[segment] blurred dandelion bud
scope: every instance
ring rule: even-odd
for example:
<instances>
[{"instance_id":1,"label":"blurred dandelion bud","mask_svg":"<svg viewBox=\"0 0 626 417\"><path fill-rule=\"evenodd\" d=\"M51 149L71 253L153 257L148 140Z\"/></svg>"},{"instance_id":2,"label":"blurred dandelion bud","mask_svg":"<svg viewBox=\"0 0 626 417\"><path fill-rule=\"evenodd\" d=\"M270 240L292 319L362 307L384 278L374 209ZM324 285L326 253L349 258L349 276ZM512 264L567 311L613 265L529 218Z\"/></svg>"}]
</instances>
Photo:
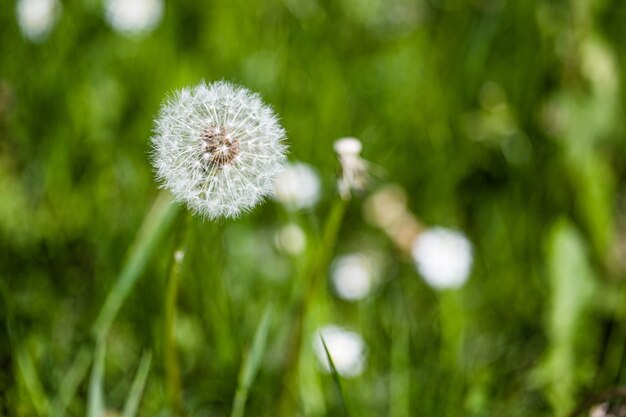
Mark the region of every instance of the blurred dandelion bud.
<instances>
[{"instance_id":1,"label":"blurred dandelion bud","mask_svg":"<svg viewBox=\"0 0 626 417\"><path fill-rule=\"evenodd\" d=\"M341 174L338 183L338 190L342 198L347 199L350 197L351 191L364 191L369 181L368 166L368 162L361 158L360 154L362 150L362 144L359 139L352 137L344 137L335 141L334 145L334 149L338 156L340 162Z\"/></svg>"},{"instance_id":2,"label":"blurred dandelion bud","mask_svg":"<svg viewBox=\"0 0 626 417\"><path fill-rule=\"evenodd\" d=\"M23 34L32 41L37 42L41 41L49 34L53 27L60 12L61 7L58 0L19 0L16 5L17 20Z\"/></svg>"},{"instance_id":3,"label":"blurred dandelion bud","mask_svg":"<svg viewBox=\"0 0 626 417\"><path fill-rule=\"evenodd\" d=\"M182 89L163 104L155 123L155 132L152 138L152 160L157 176L163 187L169 189L177 201L182 201L194 212L210 219L221 217L235 217L250 210L272 192L274 178L283 169L286 147L284 143L285 133L272 109L264 104L259 95L227 82L220 81L211 84L201 83L195 87Z\"/></svg>"},{"instance_id":4,"label":"blurred dandelion bud","mask_svg":"<svg viewBox=\"0 0 626 417\"><path fill-rule=\"evenodd\" d=\"M274 185L274 198L283 205L292 210L310 208L314 206L318 201L320 196L321 186L319 178L317 173L309 164L298 162L287 164L284 170L276 177Z\"/></svg>"},{"instance_id":5,"label":"blurred dandelion bud","mask_svg":"<svg viewBox=\"0 0 626 417\"><path fill-rule=\"evenodd\" d=\"M352 253L340 257L335 260L331 267L331 277L334 290L337 295L341 298L348 301L356 301L361 300L369 295L379 280L380 270L380 265L376 256L369 256L364 253Z\"/></svg>"},{"instance_id":6,"label":"blurred dandelion bud","mask_svg":"<svg viewBox=\"0 0 626 417\"><path fill-rule=\"evenodd\" d=\"M398 185L393 184L389 184L382 187L372 194L365 202L363 207L365 219L371 224L383 230L401 251L406 254L410 253L415 239L423 227L417 218L407 208L407 199L405 191Z\"/></svg>"},{"instance_id":7,"label":"blurred dandelion bud","mask_svg":"<svg viewBox=\"0 0 626 417\"><path fill-rule=\"evenodd\" d=\"M419 234L413 243L412 254L418 271L428 285L436 289L451 289L460 288L467 280L470 274L473 258L472 245L465 235L458 231L440 227L432 227Z\"/></svg>"},{"instance_id":8,"label":"blurred dandelion bud","mask_svg":"<svg viewBox=\"0 0 626 417\"><path fill-rule=\"evenodd\" d=\"M358 376L363 372L366 364L366 347L365 343L360 335L356 333L335 325L327 325L316 331L314 335L313 346L319 364L325 372L330 372L331 369L322 339L323 338L335 368L340 375L347 378Z\"/></svg>"},{"instance_id":9,"label":"blurred dandelion bud","mask_svg":"<svg viewBox=\"0 0 626 417\"><path fill-rule=\"evenodd\" d=\"M155 28L161 20L163 8L163 0L107 0L105 15L107 21L112 28L121 33L128 36L137 35L149 32Z\"/></svg>"},{"instance_id":10,"label":"blurred dandelion bud","mask_svg":"<svg viewBox=\"0 0 626 417\"><path fill-rule=\"evenodd\" d=\"M281 227L275 234L274 239L276 247L283 252L289 255L295 256L301 254L304 250L306 246L306 235L302 228L296 224L291 223Z\"/></svg>"}]
</instances>

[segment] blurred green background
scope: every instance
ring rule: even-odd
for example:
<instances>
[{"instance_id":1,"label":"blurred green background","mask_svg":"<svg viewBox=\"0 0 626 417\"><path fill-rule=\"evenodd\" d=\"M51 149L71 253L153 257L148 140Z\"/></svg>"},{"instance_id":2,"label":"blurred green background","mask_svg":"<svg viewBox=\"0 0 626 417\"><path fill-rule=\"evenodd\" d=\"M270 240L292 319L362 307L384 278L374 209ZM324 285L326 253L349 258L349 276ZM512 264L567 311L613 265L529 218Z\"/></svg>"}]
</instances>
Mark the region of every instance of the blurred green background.
<instances>
[{"instance_id":1,"label":"blurred green background","mask_svg":"<svg viewBox=\"0 0 626 417\"><path fill-rule=\"evenodd\" d=\"M359 416L566 416L589 398L626 383L626 226L624 100L626 45L626 3L616 0L368 0L170 1L137 0L127 0L126 20L114 16L115 1L82 0L68 1L26 0L1 2L0 21L0 415L64 415L118 415L128 397L140 400L138 416L228 416L237 392L247 398L246 415L265 416ZM213 223L191 218L185 238L179 238L185 212L162 207L148 156L153 119L168 92L203 80L232 80L260 93L280 116L289 138L290 158L313 165L322 179L322 198L314 208L292 212L272 200L241 219ZM341 136L356 136L363 141L363 156L377 168L370 190L390 181L405 189L409 210L425 224L462 229L475 246L471 279L459 290L436 291L423 283L412 262L382 231L365 222L362 209L367 193L350 201L333 234L338 162L331 145ZM310 343L310 332L328 322L359 332L367 347L367 362L361 375L336 381L320 369ZM332 257L357 251L373 251L384 258L380 284L366 299L352 303L336 297L327 281ZM289 221L306 232L308 246L300 256L289 256L274 244L273 233ZM92 328L108 296L118 299L122 308L101 340ZM128 275L138 280L125 300L113 289ZM247 390L240 373L243 366L259 369ZM185 260L172 271L172 255L183 239ZM172 274L180 281L176 302L168 304ZM138 17L151 7L155 15L145 28ZM132 383L146 383L142 394L131 394ZM264 343L251 350L255 332ZM138 367L150 373L134 380Z\"/></svg>"}]
</instances>

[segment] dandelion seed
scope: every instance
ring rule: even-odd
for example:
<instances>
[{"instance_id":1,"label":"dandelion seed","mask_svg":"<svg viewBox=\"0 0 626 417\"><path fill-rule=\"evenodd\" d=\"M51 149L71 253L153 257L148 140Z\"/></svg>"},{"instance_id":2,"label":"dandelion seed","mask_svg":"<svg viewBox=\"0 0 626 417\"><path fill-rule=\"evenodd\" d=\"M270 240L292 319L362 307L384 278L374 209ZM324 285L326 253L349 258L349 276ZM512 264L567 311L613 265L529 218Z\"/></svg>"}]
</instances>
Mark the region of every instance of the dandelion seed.
<instances>
[{"instance_id":1,"label":"dandelion seed","mask_svg":"<svg viewBox=\"0 0 626 417\"><path fill-rule=\"evenodd\" d=\"M368 164L360 155L362 148L362 144L357 138L351 137L337 139L334 144L334 148L339 158L341 166L341 176L338 182L338 189L341 196L345 199L349 198L351 191L363 191L366 187L369 180L368 169Z\"/></svg>"},{"instance_id":2,"label":"dandelion seed","mask_svg":"<svg viewBox=\"0 0 626 417\"><path fill-rule=\"evenodd\" d=\"M288 164L283 172L276 177L275 186L274 198L288 208L293 210L313 207L319 200L321 186L319 178L315 170L310 165L303 163L298 162Z\"/></svg>"},{"instance_id":3,"label":"dandelion seed","mask_svg":"<svg viewBox=\"0 0 626 417\"><path fill-rule=\"evenodd\" d=\"M433 227L419 234L413 243L412 254L418 270L426 282L435 289L451 289L461 287L467 280L470 273L473 259L471 242L461 232L440 227Z\"/></svg>"},{"instance_id":4,"label":"dandelion seed","mask_svg":"<svg viewBox=\"0 0 626 417\"><path fill-rule=\"evenodd\" d=\"M155 122L155 133L152 139L153 148L152 157L157 177L164 188L169 189L177 200L185 203L194 212L211 219L222 217L235 217L250 210L272 191L274 178L283 169L286 147L283 143L285 133L273 111L263 103L259 95L227 82L220 81L212 84L201 83L195 87L182 89L164 103Z\"/></svg>"},{"instance_id":5,"label":"dandelion seed","mask_svg":"<svg viewBox=\"0 0 626 417\"><path fill-rule=\"evenodd\" d=\"M341 375L347 378L358 376L363 372L366 364L366 347L365 343L360 335L356 333L335 325L328 325L315 332L313 342L313 347L319 363L325 372L330 372L331 368L321 338L323 338L336 370Z\"/></svg>"}]
</instances>

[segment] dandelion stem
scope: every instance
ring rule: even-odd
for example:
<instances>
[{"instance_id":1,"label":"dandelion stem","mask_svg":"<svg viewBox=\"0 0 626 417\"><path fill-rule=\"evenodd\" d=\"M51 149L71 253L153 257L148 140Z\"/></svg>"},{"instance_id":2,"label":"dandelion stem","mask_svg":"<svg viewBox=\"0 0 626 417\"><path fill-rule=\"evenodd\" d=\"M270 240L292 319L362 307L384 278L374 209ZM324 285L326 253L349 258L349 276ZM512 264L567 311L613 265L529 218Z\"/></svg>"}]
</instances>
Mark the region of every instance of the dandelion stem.
<instances>
[{"instance_id":1,"label":"dandelion stem","mask_svg":"<svg viewBox=\"0 0 626 417\"><path fill-rule=\"evenodd\" d=\"M169 405L174 415L178 416L182 415L182 393L180 372L175 335L175 328L177 309L178 288L180 283L182 267L185 254L187 233L189 220L189 214L187 214L180 223L178 230L178 235L176 248L174 252L172 265L167 282L165 297L165 321L164 326L165 344L164 365L166 373L166 389Z\"/></svg>"},{"instance_id":2,"label":"dandelion stem","mask_svg":"<svg viewBox=\"0 0 626 417\"><path fill-rule=\"evenodd\" d=\"M320 289L320 278L327 269L336 245L338 235L349 201L338 197L332 207L324 225L321 238L310 256L310 260L303 273L304 285L297 301L292 330L292 345L289 350L293 354L286 360L286 367L287 371L284 377L284 386L297 388L298 384L297 368L299 361L299 356L302 346L303 330L308 319L308 311ZM285 390L280 404L279 415L291 415L293 409L292 404L291 391Z\"/></svg>"}]
</instances>

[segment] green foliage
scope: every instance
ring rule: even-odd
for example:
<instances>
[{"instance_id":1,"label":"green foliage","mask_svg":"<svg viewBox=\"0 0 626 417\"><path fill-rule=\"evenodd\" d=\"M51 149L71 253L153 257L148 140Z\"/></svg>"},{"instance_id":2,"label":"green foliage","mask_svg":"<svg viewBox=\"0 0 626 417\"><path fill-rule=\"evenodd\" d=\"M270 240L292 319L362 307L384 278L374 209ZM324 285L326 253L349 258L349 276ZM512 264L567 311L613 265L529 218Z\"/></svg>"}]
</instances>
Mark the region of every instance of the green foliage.
<instances>
[{"instance_id":1,"label":"green foliage","mask_svg":"<svg viewBox=\"0 0 626 417\"><path fill-rule=\"evenodd\" d=\"M346 411L334 388L339 383L353 416L564 416L590 396L626 384L626 212L624 114L626 3L616 0L507 1L501 0L296 0L166 1L163 18L153 32L128 37L106 24L101 0L65 1L50 34L33 43L20 31L13 1L0 6L0 388L0 416L167 415L340 416ZM196 218L183 219L183 210L157 189L149 161L149 140L154 116L167 93L200 80L232 80L260 93L279 115L289 137L290 159L310 163L320 174L323 192L318 206L291 212L272 200L240 219L209 223ZM407 209L421 224L463 229L474 245L472 278L459 290L438 292L424 284L407 252L363 216L364 201L381 183L397 183L407 194ZM317 328L332 322L360 333L368 347L364 372L352 378L322 371L312 346ZM338 297L329 279L334 257L358 251L380 260L380 278L370 296L351 303ZM332 141L346 135L359 137L374 177L370 190L348 202L339 199L335 187L338 169ZM282 250L275 236L288 223L304 231L306 246L297 256ZM185 255L172 282L174 253L183 246Z\"/></svg>"}]
</instances>

